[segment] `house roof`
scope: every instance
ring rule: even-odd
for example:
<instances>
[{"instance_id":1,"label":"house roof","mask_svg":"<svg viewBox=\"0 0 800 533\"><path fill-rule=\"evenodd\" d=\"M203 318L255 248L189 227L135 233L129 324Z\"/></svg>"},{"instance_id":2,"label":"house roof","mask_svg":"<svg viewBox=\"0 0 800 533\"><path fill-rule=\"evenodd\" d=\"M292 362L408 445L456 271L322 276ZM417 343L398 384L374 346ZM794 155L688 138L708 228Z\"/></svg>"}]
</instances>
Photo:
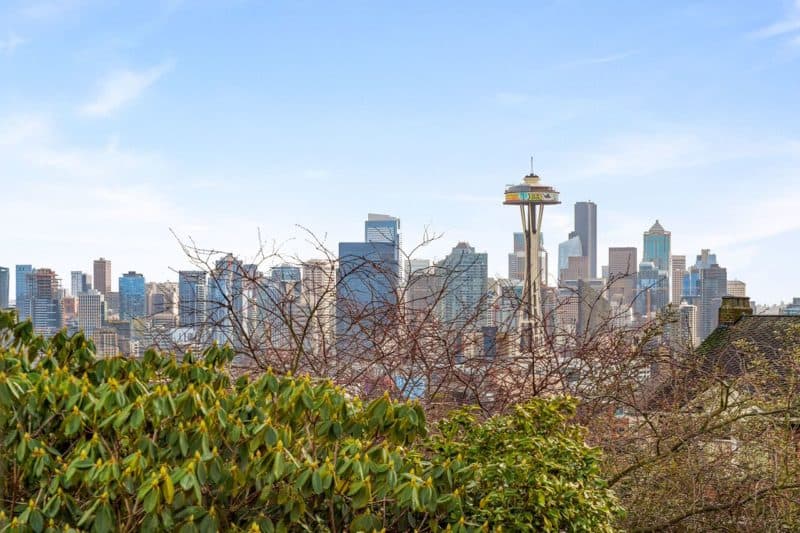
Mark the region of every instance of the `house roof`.
<instances>
[{"instance_id":1,"label":"house roof","mask_svg":"<svg viewBox=\"0 0 800 533\"><path fill-rule=\"evenodd\" d=\"M769 371L767 383L780 384L788 372L797 372L797 358L794 354L800 350L800 316L777 315L773 316L746 315L741 317L733 325L720 325L708 336L694 352L695 363L687 373L669 377L654 387L647 403L650 408L657 410L675 402L684 403L706 390L710 383L721 377L736 377L752 369L764 369ZM763 366L764 360L768 365L768 369Z\"/></svg>"},{"instance_id":2,"label":"house roof","mask_svg":"<svg viewBox=\"0 0 800 533\"><path fill-rule=\"evenodd\" d=\"M800 345L800 316L790 316L786 315L766 316L762 315L750 316L745 315L739 318L733 325L717 327L699 346L696 353L704 360L704 367L708 370L715 368L727 375L737 375L746 370L749 362L756 357L760 357L780 366L785 366L787 356Z\"/></svg>"}]
</instances>

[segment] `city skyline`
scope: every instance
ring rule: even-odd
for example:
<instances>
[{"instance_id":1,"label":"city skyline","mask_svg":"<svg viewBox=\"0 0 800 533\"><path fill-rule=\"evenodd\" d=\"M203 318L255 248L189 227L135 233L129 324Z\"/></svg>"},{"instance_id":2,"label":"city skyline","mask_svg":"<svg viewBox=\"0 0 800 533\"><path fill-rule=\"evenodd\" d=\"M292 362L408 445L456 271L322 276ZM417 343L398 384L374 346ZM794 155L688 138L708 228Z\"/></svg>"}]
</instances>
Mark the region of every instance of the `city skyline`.
<instances>
[{"instance_id":1,"label":"city skyline","mask_svg":"<svg viewBox=\"0 0 800 533\"><path fill-rule=\"evenodd\" d=\"M114 293L119 294L121 290L120 283L127 275L144 276L148 283L179 282L181 275L186 269L169 268L169 277L157 280L145 274L132 271L122 272L118 275L114 273L113 260L103 257L91 261L95 275L94 288L99 290L98 279L105 279L101 283ZM387 215L369 213L364 224L364 243L396 240L395 248L406 253L407 250L396 247L404 241L400 230L401 218ZM550 253L549 249L545 249L544 257L548 258L548 266L544 272L550 271L546 285L553 287L561 286L563 282L570 278L560 279L559 273L567 272L560 269L562 246L578 235L574 231L570 231L568 235L570 239L555 246L555 253ZM610 261L615 250L635 249L634 260L638 251L642 253L642 262L651 261L646 256L648 238L656 228L661 232L665 232L658 219L650 228L644 232L645 238L644 244L624 247L610 247L606 250L609 255L603 255L603 250L600 250L601 254L598 259L599 266L602 267L604 274L610 267ZM85 284L87 289L92 285L92 275L88 275L80 270L70 270L68 275L62 275L58 269L52 269L60 283L60 287L67 289L71 296L78 297L74 289L78 281L75 276L82 276L81 283ZM16 276L10 274L19 269L14 267L28 267L31 263L12 263L3 276L9 288L16 286ZM514 266L509 259L506 272L494 274L488 271L488 278L516 280ZM664 269L663 275L670 279L674 276L671 259L683 257L685 262L685 256L677 256L669 254L669 238L672 232L666 231L668 245L664 252L669 262L669 268ZM424 256L424 251L429 248L423 246L422 252L410 258L410 262L421 261L432 263L446 260L449 254L445 254L444 258ZM263 267L274 270L280 270L285 260L275 257L272 262L267 262ZM580 275L581 278L590 279L594 278L591 274L591 264L588 257L582 257L586 264L581 268L587 270ZM794 297L787 297L787 299L776 302L770 302L760 301L750 294L747 295L758 305L771 305L791 302ZM517 239L521 234L515 231L510 233L513 239L512 244L512 253L507 256L512 257L518 246ZM318 257L293 257L294 261L299 259L301 265L308 261L316 261L322 259ZM409 266L398 258L397 262L400 267L401 279L405 278L404 270ZM226 252L246 264L247 260L232 252ZM635 264L631 272L635 273L641 264L633 260ZM741 283L740 276L734 275L730 280ZM9 290L9 302L14 302L13 291ZM707 252L714 247L700 248L701 253ZM339 242L339 255L342 245L349 245L349 242ZM670 289L670 302L674 296L674 289ZM370 224L381 229L375 230L370 230ZM578 205L584 205L586 202L576 202L576 210ZM376 223L385 225L386 230L379 226L375 226ZM598 277L604 277L599 274L601 268L597 268ZM490 259L487 254L483 252L487 257L487 265ZM51 269L49 262L45 268ZM110 273L110 277L105 276L106 272ZM463 244L464 240L459 242L454 244ZM555 269L549 266L552 262ZM100 293L105 294L101 288ZM338 253L333 255L338 258ZM717 254L712 254L715 259ZM5 268L0 264L0 269ZM597 206L593 204L595 211ZM281 261L275 262L276 258ZM90 283L86 284L87 278ZM364 244L355 243L360 246ZM613 274L615 269L611 268ZM685 263L680 264L685 267Z\"/></svg>"},{"instance_id":2,"label":"city skyline","mask_svg":"<svg viewBox=\"0 0 800 533\"><path fill-rule=\"evenodd\" d=\"M315 257L297 223L327 238L328 249L359 237L365 212L389 213L401 219L406 248L419 241L426 226L446 235L417 256L442 260L456 242L465 241L489 256L489 275L504 275L516 215L502 208L501 188L522 178L533 153L536 172L560 190L564 204L550 211L543 232L553 279L558 243L568 239L575 202L596 202L599 259L611 247L640 246L641 235L657 218L673 233L672 252L692 257L704 248L714 249L730 273L747 282L748 291L758 303L789 301L800 289L782 265L800 262L800 223L793 211L800 198L795 182L800 171L800 122L796 108L798 30L788 22L800 17L800 4L784 1L728 6L679 2L647 7L633 3L605 6L552 2L535 5L511 3L506 11L478 5L410 4L401 9L303 4L256 9L244 3L222 7L173 1L127 5L51 0L4 3L0 10L0 74L6 82L0 90L0 155L4 213L14 226L0 246L0 264L12 269L16 263L51 267L65 280L72 269L92 273L90 260L102 255L113 260L117 274L134 268L150 280L178 279L174 271L191 269L172 233L247 258L256 254L258 233L307 258ZM607 28L589 39L588 27ZM535 27L537 39L524 38Z\"/></svg>"}]
</instances>

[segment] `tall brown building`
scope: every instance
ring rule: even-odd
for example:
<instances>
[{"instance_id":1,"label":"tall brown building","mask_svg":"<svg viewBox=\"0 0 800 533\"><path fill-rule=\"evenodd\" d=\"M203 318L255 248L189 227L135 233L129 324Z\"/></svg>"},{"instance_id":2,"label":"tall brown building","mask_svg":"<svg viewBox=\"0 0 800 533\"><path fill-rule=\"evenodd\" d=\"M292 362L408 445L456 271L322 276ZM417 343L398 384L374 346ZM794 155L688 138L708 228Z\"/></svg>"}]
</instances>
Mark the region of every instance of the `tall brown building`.
<instances>
[{"instance_id":1,"label":"tall brown building","mask_svg":"<svg viewBox=\"0 0 800 533\"><path fill-rule=\"evenodd\" d=\"M636 294L636 284L638 263L637 262L637 249L634 247L611 247L609 250L609 298L613 306L616 305L618 310L623 310L627 309L631 306Z\"/></svg>"},{"instance_id":2,"label":"tall brown building","mask_svg":"<svg viewBox=\"0 0 800 533\"><path fill-rule=\"evenodd\" d=\"M101 257L101 258L94 261L93 266L94 289L98 291L105 296L111 291L111 261Z\"/></svg>"}]
</instances>

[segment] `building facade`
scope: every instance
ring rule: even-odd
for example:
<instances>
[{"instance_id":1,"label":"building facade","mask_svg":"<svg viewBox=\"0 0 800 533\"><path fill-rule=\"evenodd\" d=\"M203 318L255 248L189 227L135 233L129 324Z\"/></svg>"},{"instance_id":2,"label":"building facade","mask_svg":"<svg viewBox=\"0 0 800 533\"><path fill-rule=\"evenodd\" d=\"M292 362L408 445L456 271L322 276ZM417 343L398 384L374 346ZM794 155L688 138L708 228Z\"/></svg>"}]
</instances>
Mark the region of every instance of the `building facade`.
<instances>
[{"instance_id":1,"label":"building facade","mask_svg":"<svg viewBox=\"0 0 800 533\"><path fill-rule=\"evenodd\" d=\"M8 267L0 267L0 309L5 309L9 308L10 286L10 273Z\"/></svg>"},{"instance_id":2,"label":"building facade","mask_svg":"<svg viewBox=\"0 0 800 533\"><path fill-rule=\"evenodd\" d=\"M665 230L657 219L652 227L644 233L643 242L644 243L642 261L654 263L656 269L663 271L669 271L670 267L671 245L671 232Z\"/></svg>"},{"instance_id":3,"label":"building facade","mask_svg":"<svg viewBox=\"0 0 800 533\"><path fill-rule=\"evenodd\" d=\"M746 297L746 286L745 282L738 280L727 280L727 295L737 297Z\"/></svg>"},{"instance_id":4,"label":"building facade","mask_svg":"<svg viewBox=\"0 0 800 533\"><path fill-rule=\"evenodd\" d=\"M105 297L111 290L112 277L111 268L111 261L101 257L93 262L93 273L94 289L100 291Z\"/></svg>"},{"instance_id":5,"label":"building facade","mask_svg":"<svg viewBox=\"0 0 800 533\"><path fill-rule=\"evenodd\" d=\"M457 327L469 326L470 329L478 329L488 325L488 253L476 253L475 249L466 242L460 242L454 247L449 255L435 265L442 288L442 297L439 303L439 313L441 320L447 324Z\"/></svg>"},{"instance_id":6,"label":"building facade","mask_svg":"<svg viewBox=\"0 0 800 533\"><path fill-rule=\"evenodd\" d=\"M41 268L32 273L33 284L31 288L31 305L34 330L37 334L48 336L55 334L63 325L63 312L61 298L60 281L53 269Z\"/></svg>"},{"instance_id":7,"label":"building facade","mask_svg":"<svg viewBox=\"0 0 800 533\"><path fill-rule=\"evenodd\" d=\"M683 283L687 268L685 255L672 255L670 261L671 283L671 295L670 299L671 303L678 307L681 304L683 291Z\"/></svg>"},{"instance_id":8,"label":"building facade","mask_svg":"<svg viewBox=\"0 0 800 533\"><path fill-rule=\"evenodd\" d=\"M93 289L85 291L78 295L78 325L84 332L87 336L92 336L95 331L99 329L102 325L104 317L104 296L98 291Z\"/></svg>"},{"instance_id":9,"label":"building facade","mask_svg":"<svg viewBox=\"0 0 800 533\"><path fill-rule=\"evenodd\" d=\"M28 319L32 317L32 303L33 281L33 274L35 271L31 265L21 265L17 264L15 268L15 305L18 318L20 322Z\"/></svg>"},{"instance_id":10,"label":"building facade","mask_svg":"<svg viewBox=\"0 0 800 533\"><path fill-rule=\"evenodd\" d=\"M574 209L574 232L580 239L582 250L582 255L589 258L589 272L592 279L597 278L597 207L594 202L588 201L586 202L576 202Z\"/></svg>"},{"instance_id":11,"label":"building facade","mask_svg":"<svg viewBox=\"0 0 800 533\"><path fill-rule=\"evenodd\" d=\"M200 327L206 320L207 297L207 273L203 271L179 271L178 292L178 307L179 325L183 327L188 327L196 329Z\"/></svg>"},{"instance_id":12,"label":"building facade","mask_svg":"<svg viewBox=\"0 0 800 533\"><path fill-rule=\"evenodd\" d=\"M636 295L637 281L637 249L633 247L611 247L609 251L609 273L608 284L609 300L613 309L620 313L630 309Z\"/></svg>"},{"instance_id":13,"label":"building facade","mask_svg":"<svg viewBox=\"0 0 800 533\"><path fill-rule=\"evenodd\" d=\"M129 271L119 278L119 315L121 320L131 320L137 318L142 318L146 316L146 300L145 279L143 275L133 271Z\"/></svg>"}]
</instances>

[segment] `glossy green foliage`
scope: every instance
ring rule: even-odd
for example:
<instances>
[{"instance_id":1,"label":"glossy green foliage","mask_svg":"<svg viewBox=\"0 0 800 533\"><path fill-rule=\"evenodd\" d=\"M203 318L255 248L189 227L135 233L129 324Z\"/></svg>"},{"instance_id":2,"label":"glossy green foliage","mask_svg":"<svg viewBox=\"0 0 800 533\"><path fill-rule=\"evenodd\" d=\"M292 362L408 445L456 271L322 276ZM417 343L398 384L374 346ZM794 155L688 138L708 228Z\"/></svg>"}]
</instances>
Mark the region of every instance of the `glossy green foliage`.
<instances>
[{"instance_id":1,"label":"glossy green foliage","mask_svg":"<svg viewBox=\"0 0 800 533\"><path fill-rule=\"evenodd\" d=\"M419 405L380 398L364 405L330 382L265 374L257 379L231 382L225 369L233 354L226 348L212 347L201 356L178 359L149 350L142 359L95 358L93 345L80 334L70 337L60 333L48 341L34 336L29 323L16 324L12 314L0 314L0 531L177 531L181 533L220 531L468 531L493 529L511 523L508 516L486 510L507 501L515 513L529 505L540 507L519 484L509 484L506 491L525 493L502 500L489 484L500 478L467 442L447 446L442 437L427 440L424 413ZM568 446L560 458L581 460L581 465L543 464L538 471L575 477L576 489L591 485L583 477L595 475L594 457L569 433L557 442ZM579 497L567 498L561 485L548 482L536 486L556 488L545 497L558 496L548 508L575 504ZM551 524L556 528L578 517L585 504L574 511L561 510ZM559 455L530 456L529 461L559 461ZM528 509L521 519L538 516L539 511ZM462 415L452 422L454 429L465 420ZM451 432L453 437L462 438L464 429ZM526 424L535 429L536 421L530 417Z\"/></svg>"},{"instance_id":2,"label":"glossy green foliage","mask_svg":"<svg viewBox=\"0 0 800 533\"><path fill-rule=\"evenodd\" d=\"M471 467L470 475L458 481L466 488L462 498L463 512L476 522L499 526L508 531L569 531L594 532L611 531L611 522L621 511L600 473L599 452L584 445L582 428L567 423L575 412L576 401L569 398L555 398L547 400L538 399L516 406L511 414L493 417L480 424L467 410L452 414L450 418L439 424L439 431L431 440L430 446L436 451L436 463L446 468L455 458Z\"/></svg>"}]
</instances>

